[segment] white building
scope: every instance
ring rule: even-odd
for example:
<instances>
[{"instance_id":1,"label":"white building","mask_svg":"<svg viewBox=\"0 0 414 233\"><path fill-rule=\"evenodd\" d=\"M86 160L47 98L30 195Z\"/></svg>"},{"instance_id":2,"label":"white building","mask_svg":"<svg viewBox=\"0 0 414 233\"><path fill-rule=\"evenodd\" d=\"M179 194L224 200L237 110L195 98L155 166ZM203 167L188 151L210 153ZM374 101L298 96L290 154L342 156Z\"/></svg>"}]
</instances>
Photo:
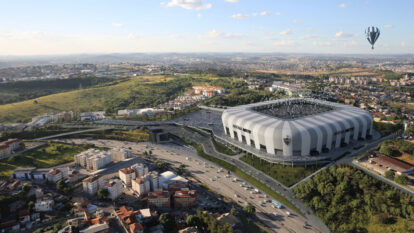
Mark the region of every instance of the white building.
<instances>
[{"instance_id":1,"label":"white building","mask_svg":"<svg viewBox=\"0 0 414 233\"><path fill-rule=\"evenodd\" d=\"M144 175L148 174L148 168L145 164L139 163L136 164L131 167L134 168L136 173L136 177L146 176Z\"/></svg>"},{"instance_id":2,"label":"white building","mask_svg":"<svg viewBox=\"0 0 414 233\"><path fill-rule=\"evenodd\" d=\"M51 199L41 200L43 199L38 199L35 203L35 204L34 208L36 212L45 212L52 211L53 209L54 201Z\"/></svg>"},{"instance_id":3,"label":"white building","mask_svg":"<svg viewBox=\"0 0 414 233\"><path fill-rule=\"evenodd\" d=\"M112 154L113 161L122 161L124 160L132 157L132 150L124 148L114 148L110 150L109 149L108 153Z\"/></svg>"},{"instance_id":4,"label":"white building","mask_svg":"<svg viewBox=\"0 0 414 233\"><path fill-rule=\"evenodd\" d=\"M74 156L75 164L82 167L92 170L98 170L104 167L108 164L112 162L112 154L109 153L105 151L94 149L89 149L87 150L82 152Z\"/></svg>"},{"instance_id":5,"label":"white building","mask_svg":"<svg viewBox=\"0 0 414 233\"><path fill-rule=\"evenodd\" d=\"M140 196L147 194L149 192L150 192L150 180L143 177L140 179L136 179L132 181L132 187L133 191L134 191Z\"/></svg>"},{"instance_id":6,"label":"white building","mask_svg":"<svg viewBox=\"0 0 414 233\"><path fill-rule=\"evenodd\" d=\"M149 173L150 179L150 190L153 191L157 190L161 188L160 184L160 180L159 175L157 171L153 171Z\"/></svg>"},{"instance_id":7,"label":"white building","mask_svg":"<svg viewBox=\"0 0 414 233\"><path fill-rule=\"evenodd\" d=\"M97 174L99 175L94 175L84 179L82 182L83 190L86 193L90 195L95 195L99 189L103 188L105 183L103 177L104 176Z\"/></svg>"},{"instance_id":8,"label":"white building","mask_svg":"<svg viewBox=\"0 0 414 233\"><path fill-rule=\"evenodd\" d=\"M107 189L109 193L109 195L108 197L113 200L117 199L123 192L123 186L121 180L117 179L112 179L114 180L110 180L107 185Z\"/></svg>"},{"instance_id":9,"label":"white building","mask_svg":"<svg viewBox=\"0 0 414 233\"><path fill-rule=\"evenodd\" d=\"M60 180L63 179L63 172L61 170L55 168L51 169L47 174L46 177L49 182L51 182L55 183Z\"/></svg>"},{"instance_id":10,"label":"white building","mask_svg":"<svg viewBox=\"0 0 414 233\"><path fill-rule=\"evenodd\" d=\"M174 173L170 171L165 171L167 172L161 173L159 178L160 184L160 188L166 189L168 188L168 184L173 183L187 183L188 181L184 178L180 176L178 176Z\"/></svg>"},{"instance_id":11,"label":"white building","mask_svg":"<svg viewBox=\"0 0 414 233\"><path fill-rule=\"evenodd\" d=\"M131 182L136 178L136 174L134 169L132 168L124 168L119 170L119 176L121 180L126 186L131 187Z\"/></svg>"}]
</instances>

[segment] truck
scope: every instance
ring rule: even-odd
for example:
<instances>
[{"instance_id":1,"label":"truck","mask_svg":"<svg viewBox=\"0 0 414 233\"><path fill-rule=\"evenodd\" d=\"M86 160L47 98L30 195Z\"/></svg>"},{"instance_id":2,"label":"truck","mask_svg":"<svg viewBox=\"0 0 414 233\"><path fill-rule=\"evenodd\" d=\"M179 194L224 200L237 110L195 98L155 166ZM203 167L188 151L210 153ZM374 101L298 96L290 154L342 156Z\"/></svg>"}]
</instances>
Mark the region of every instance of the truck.
<instances>
[{"instance_id":1,"label":"truck","mask_svg":"<svg viewBox=\"0 0 414 233\"><path fill-rule=\"evenodd\" d=\"M279 202L276 200L272 200L272 204L279 209L281 209L283 205Z\"/></svg>"}]
</instances>

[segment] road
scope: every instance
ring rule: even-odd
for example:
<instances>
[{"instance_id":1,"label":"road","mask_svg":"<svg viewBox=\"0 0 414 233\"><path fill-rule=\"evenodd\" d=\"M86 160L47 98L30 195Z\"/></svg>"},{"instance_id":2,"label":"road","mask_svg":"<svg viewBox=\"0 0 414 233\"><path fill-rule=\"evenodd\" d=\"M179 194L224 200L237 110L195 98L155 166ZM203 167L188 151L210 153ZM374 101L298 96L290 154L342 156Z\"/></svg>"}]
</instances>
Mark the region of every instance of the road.
<instances>
[{"instance_id":1,"label":"road","mask_svg":"<svg viewBox=\"0 0 414 233\"><path fill-rule=\"evenodd\" d=\"M321 232L320 230L309 225L305 228L307 220L301 216L296 214L291 210L285 208L280 210L271 207L270 202L263 207L259 205L259 200L263 200L264 195L262 191L261 198L250 198L251 194L242 187L241 188L239 183L246 182L239 177L240 182L231 182L235 175L231 174L232 178L226 178L224 173L215 173L220 168L214 164L204 160L197 156L196 152L193 148L189 148L173 145L156 145L148 143L120 142L122 141L101 140L69 139L76 144L89 143L99 146L114 147L130 147L134 153L142 154L145 151L152 150L152 156L158 159L162 159L170 162L174 164L181 163L187 165L187 169L191 171L193 175L203 183L219 193L232 199L236 202L243 201L242 205L246 201L254 205L257 210L257 217L274 232ZM278 213L277 221L271 217L274 212ZM293 213L290 217L286 216L286 211ZM209 169L203 166L205 161ZM239 197L234 197L235 192ZM191 156L191 159L187 160L186 158ZM209 178L215 178L214 182ZM111 167L109 172L113 170ZM214 177L219 176L219 178Z\"/></svg>"},{"instance_id":2,"label":"road","mask_svg":"<svg viewBox=\"0 0 414 233\"><path fill-rule=\"evenodd\" d=\"M208 154L225 161L238 167L242 169L246 173L250 175L257 180L265 184L274 191L278 193L287 199L304 213L306 217L309 221L308 222L322 230L324 232L330 232L329 228L313 213L313 211L300 200L294 197L294 193L288 188L271 177L267 175L261 171L256 169L248 164L242 161L237 159L237 157L226 155L216 151L215 147L212 142L210 138L194 132L184 129L186 128L169 125L167 125L162 127L167 131L180 137L202 144L204 151Z\"/></svg>"}]
</instances>

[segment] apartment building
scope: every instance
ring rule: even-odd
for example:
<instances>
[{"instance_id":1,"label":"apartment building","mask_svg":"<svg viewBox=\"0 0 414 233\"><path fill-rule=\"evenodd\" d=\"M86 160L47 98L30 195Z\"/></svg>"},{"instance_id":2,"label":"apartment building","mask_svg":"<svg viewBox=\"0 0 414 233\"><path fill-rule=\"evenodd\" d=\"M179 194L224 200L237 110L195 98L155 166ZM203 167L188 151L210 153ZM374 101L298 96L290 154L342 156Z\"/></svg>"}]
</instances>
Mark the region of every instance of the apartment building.
<instances>
[{"instance_id":1,"label":"apartment building","mask_svg":"<svg viewBox=\"0 0 414 233\"><path fill-rule=\"evenodd\" d=\"M108 153L112 154L112 157L113 161L122 161L124 160L132 157L132 150L124 148L114 148L108 151Z\"/></svg>"},{"instance_id":2,"label":"apartment building","mask_svg":"<svg viewBox=\"0 0 414 233\"><path fill-rule=\"evenodd\" d=\"M104 167L113 161L112 156L113 155L108 152L104 151L95 149L91 149L84 151L74 156L75 164L90 170L98 170Z\"/></svg>"},{"instance_id":3,"label":"apartment building","mask_svg":"<svg viewBox=\"0 0 414 233\"><path fill-rule=\"evenodd\" d=\"M179 208L191 208L197 205L197 194L196 190L189 190L188 188L184 188L179 191L176 191L173 196L174 198L174 207Z\"/></svg>"},{"instance_id":4,"label":"apartment building","mask_svg":"<svg viewBox=\"0 0 414 233\"><path fill-rule=\"evenodd\" d=\"M95 195L99 189L103 188L105 183L103 177L104 176L97 174L99 175L93 175L87 178L86 178L82 181L83 191L88 194L91 195Z\"/></svg>"},{"instance_id":5,"label":"apartment building","mask_svg":"<svg viewBox=\"0 0 414 233\"><path fill-rule=\"evenodd\" d=\"M156 190L158 191L150 192L148 195L148 205L149 207L166 208L170 208L170 195L168 191Z\"/></svg>"},{"instance_id":6,"label":"apartment building","mask_svg":"<svg viewBox=\"0 0 414 233\"><path fill-rule=\"evenodd\" d=\"M123 186L121 180L117 179L111 179L113 180L109 180L109 181L106 187L107 187L108 193L109 191L109 195L108 197L112 200L114 200L118 198L123 192Z\"/></svg>"},{"instance_id":7,"label":"apartment building","mask_svg":"<svg viewBox=\"0 0 414 233\"><path fill-rule=\"evenodd\" d=\"M136 176L135 170L132 168L124 168L119 170L119 176L121 180L126 186L131 187L132 183L131 184L132 180L135 180Z\"/></svg>"}]
</instances>

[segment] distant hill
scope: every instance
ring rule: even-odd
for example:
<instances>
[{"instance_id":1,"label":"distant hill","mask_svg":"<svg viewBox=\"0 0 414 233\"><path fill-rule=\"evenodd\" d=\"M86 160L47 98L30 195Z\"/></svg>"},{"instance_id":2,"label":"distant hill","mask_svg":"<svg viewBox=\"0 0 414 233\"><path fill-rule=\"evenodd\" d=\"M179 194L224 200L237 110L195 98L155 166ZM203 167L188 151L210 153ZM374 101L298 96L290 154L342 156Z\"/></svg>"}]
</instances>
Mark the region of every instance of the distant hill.
<instances>
[{"instance_id":1,"label":"distant hill","mask_svg":"<svg viewBox=\"0 0 414 233\"><path fill-rule=\"evenodd\" d=\"M179 94L191 87L191 83L188 78L176 77L173 78L161 76L143 76L141 77L135 77L111 86L95 87L49 95L25 101L10 104L0 105L0 123L29 122L32 117L46 113L66 111L70 110L83 112L90 111L105 110L109 112L114 112L119 109L128 108L140 108L150 106L155 106L168 100L174 98Z\"/></svg>"}]
</instances>

